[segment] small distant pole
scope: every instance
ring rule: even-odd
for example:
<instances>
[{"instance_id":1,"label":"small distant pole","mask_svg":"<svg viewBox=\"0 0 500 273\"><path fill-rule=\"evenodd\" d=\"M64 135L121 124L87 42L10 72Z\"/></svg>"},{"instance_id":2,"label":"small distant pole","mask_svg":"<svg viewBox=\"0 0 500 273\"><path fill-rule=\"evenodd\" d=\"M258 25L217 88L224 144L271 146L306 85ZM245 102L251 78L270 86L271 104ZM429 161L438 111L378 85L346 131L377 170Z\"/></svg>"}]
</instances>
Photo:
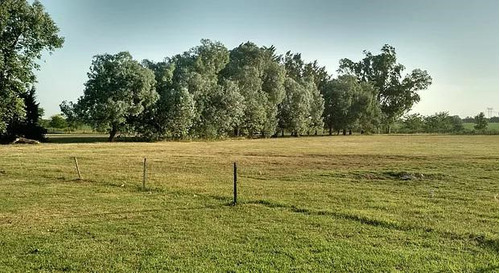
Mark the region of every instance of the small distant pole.
<instances>
[{"instance_id":1,"label":"small distant pole","mask_svg":"<svg viewBox=\"0 0 500 273\"><path fill-rule=\"evenodd\" d=\"M233 205L236 205L237 201L237 164L238 163L234 162L234 181L233 198Z\"/></svg>"},{"instance_id":2,"label":"small distant pole","mask_svg":"<svg viewBox=\"0 0 500 273\"><path fill-rule=\"evenodd\" d=\"M77 157L74 157L74 160L76 168L78 175L78 180L82 180L81 171L80 173L79 165L77 159Z\"/></svg>"},{"instance_id":3,"label":"small distant pole","mask_svg":"<svg viewBox=\"0 0 500 273\"><path fill-rule=\"evenodd\" d=\"M146 185L147 173L146 171L147 167L147 160L148 159L144 158L143 167L143 183L142 187L144 191L146 189Z\"/></svg>"}]
</instances>

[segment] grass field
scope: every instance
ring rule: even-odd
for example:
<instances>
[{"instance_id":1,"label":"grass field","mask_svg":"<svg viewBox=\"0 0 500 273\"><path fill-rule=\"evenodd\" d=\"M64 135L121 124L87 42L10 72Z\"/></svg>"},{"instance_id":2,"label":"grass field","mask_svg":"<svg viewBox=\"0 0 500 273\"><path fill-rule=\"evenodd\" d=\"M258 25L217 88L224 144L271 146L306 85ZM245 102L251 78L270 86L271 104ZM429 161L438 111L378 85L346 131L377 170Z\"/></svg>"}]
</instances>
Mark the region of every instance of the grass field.
<instances>
[{"instance_id":1,"label":"grass field","mask_svg":"<svg viewBox=\"0 0 500 273\"><path fill-rule=\"evenodd\" d=\"M493 132L499 132L499 123L488 123L488 125L487 130ZM475 123L464 123L464 128L469 131L470 131L474 130Z\"/></svg>"},{"instance_id":2,"label":"grass field","mask_svg":"<svg viewBox=\"0 0 500 273\"><path fill-rule=\"evenodd\" d=\"M70 271L99 272L146 272L171 271L206 272L271 272L275 271L330 272L496 272L499 264L499 206L498 199L499 159L498 136L347 136L204 142L44 144L32 146L13 145L0 147L0 272L47 272ZM232 206L232 161L238 161L239 177L239 204ZM143 156L148 158L148 191L141 191ZM77 181L72 156L77 156L84 180Z\"/></svg>"}]
</instances>

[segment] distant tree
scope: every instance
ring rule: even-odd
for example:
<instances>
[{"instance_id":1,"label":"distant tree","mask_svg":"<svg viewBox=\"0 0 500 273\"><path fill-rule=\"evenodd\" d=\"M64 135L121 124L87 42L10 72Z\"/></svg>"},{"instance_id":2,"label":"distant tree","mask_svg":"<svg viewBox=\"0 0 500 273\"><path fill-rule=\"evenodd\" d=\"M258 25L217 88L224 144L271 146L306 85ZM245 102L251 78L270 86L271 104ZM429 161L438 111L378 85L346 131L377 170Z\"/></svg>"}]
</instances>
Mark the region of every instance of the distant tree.
<instances>
[{"instance_id":1,"label":"distant tree","mask_svg":"<svg viewBox=\"0 0 500 273\"><path fill-rule=\"evenodd\" d=\"M423 116L417 113L418 114L412 114L405 117L403 121L403 129L405 132L412 133L420 133L424 131L424 127L425 125Z\"/></svg>"},{"instance_id":2,"label":"distant tree","mask_svg":"<svg viewBox=\"0 0 500 273\"><path fill-rule=\"evenodd\" d=\"M448 112L440 112L433 115L426 116L424 119L425 123L426 132L433 133L445 133L452 132L453 130L453 124L449 121L451 121Z\"/></svg>"},{"instance_id":3,"label":"distant tree","mask_svg":"<svg viewBox=\"0 0 500 273\"><path fill-rule=\"evenodd\" d=\"M481 131L485 131L486 130L488 126L488 122L486 118L484 113L482 112L479 113L479 114L474 117L475 123L474 129Z\"/></svg>"},{"instance_id":4,"label":"distant tree","mask_svg":"<svg viewBox=\"0 0 500 273\"><path fill-rule=\"evenodd\" d=\"M490 123L499 123L499 117L497 116L493 116L495 117L491 117L489 120Z\"/></svg>"},{"instance_id":5,"label":"distant tree","mask_svg":"<svg viewBox=\"0 0 500 273\"><path fill-rule=\"evenodd\" d=\"M51 116L49 124L49 127L57 129L62 129L67 128L68 125L65 118L60 114L55 115Z\"/></svg>"},{"instance_id":6,"label":"distant tree","mask_svg":"<svg viewBox=\"0 0 500 273\"><path fill-rule=\"evenodd\" d=\"M474 123L475 119L474 121L474 117L467 116L467 117L461 120L465 123Z\"/></svg>"},{"instance_id":7,"label":"distant tree","mask_svg":"<svg viewBox=\"0 0 500 273\"><path fill-rule=\"evenodd\" d=\"M397 63L395 48L389 45L384 45L379 55L374 55L370 52L364 50L365 58L358 62L354 62L348 59L341 59L338 72L342 75L351 75L356 76L359 81L372 83L378 89L377 99L379 103L386 128L386 132L389 133L392 125L396 119L409 111L415 103L419 102L420 98L418 91L427 89L431 83L432 79L425 70L416 69L405 76L401 75L406 68L401 64Z\"/></svg>"},{"instance_id":8,"label":"distant tree","mask_svg":"<svg viewBox=\"0 0 500 273\"><path fill-rule=\"evenodd\" d=\"M42 5L38 0L31 3L25 0L1 0L0 5L0 125L0 138L9 138L21 134L31 134L27 132L11 131L17 129L23 129L17 125L21 123L34 124L31 120L25 121L25 107L23 97L29 96L29 90L36 79L33 71L39 69L40 66L36 60L40 59L43 50L53 51L62 46L64 40L58 34L59 30ZM32 137L39 136L41 132L33 132ZM41 128L32 128L37 130Z\"/></svg>"},{"instance_id":9,"label":"distant tree","mask_svg":"<svg viewBox=\"0 0 500 273\"><path fill-rule=\"evenodd\" d=\"M455 133L459 133L463 131L464 131L464 127L462 119L457 115L455 115L449 117L449 120L452 125L452 132Z\"/></svg>"},{"instance_id":10,"label":"distant tree","mask_svg":"<svg viewBox=\"0 0 500 273\"><path fill-rule=\"evenodd\" d=\"M133 125L132 120L141 114L143 110L157 101L158 95L155 89L155 80L153 72L149 69L142 66L137 61L133 60L131 55L127 52L121 52L114 55L107 54L95 56L88 74L89 79L85 85L84 95L78 99L78 102L72 107L72 111L82 120L89 124L96 129L107 130L109 133L109 141L113 141L117 132L129 129Z\"/></svg>"}]
</instances>

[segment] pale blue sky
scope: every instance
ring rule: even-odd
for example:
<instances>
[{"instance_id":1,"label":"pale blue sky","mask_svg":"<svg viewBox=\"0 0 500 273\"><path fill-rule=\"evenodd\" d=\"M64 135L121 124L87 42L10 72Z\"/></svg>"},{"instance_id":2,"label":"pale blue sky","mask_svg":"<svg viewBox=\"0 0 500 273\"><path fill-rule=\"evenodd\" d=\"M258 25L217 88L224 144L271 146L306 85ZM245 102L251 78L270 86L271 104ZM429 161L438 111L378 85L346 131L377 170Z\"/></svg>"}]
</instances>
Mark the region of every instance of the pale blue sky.
<instances>
[{"instance_id":1,"label":"pale blue sky","mask_svg":"<svg viewBox=\"0 0 500 273\"><path fill-rule=\"evenodd\" d=\"M250 1L222 0L218 1L188 0L179 1L129 0L40 0L59 27L66 40L63 48L51 55L45 54L38 74L38 97L48 116L58 113L61 100L75 100L82 94L92 56L98 54L128 51L138 60L146 58L158 61L196 46L202 38L221 41L230 49L245 41L252 41L259 45L275 45L280 54L289 50L302 53L303 58L308 61L317 60L335 75L339 60L345 57L357 60L363 57L362 51L366 49L376 54L386 42L396 48L399 61L407 67L407 73L416 68L426 69L431 75L434 83L429 89L421 92L421 101L412 111L427 114L444 111L463 116L472 115L491 107L499 111L498 64L499 57L498 0L424 0L336 1L332 0Z\"/></svg>"}]
</instances>

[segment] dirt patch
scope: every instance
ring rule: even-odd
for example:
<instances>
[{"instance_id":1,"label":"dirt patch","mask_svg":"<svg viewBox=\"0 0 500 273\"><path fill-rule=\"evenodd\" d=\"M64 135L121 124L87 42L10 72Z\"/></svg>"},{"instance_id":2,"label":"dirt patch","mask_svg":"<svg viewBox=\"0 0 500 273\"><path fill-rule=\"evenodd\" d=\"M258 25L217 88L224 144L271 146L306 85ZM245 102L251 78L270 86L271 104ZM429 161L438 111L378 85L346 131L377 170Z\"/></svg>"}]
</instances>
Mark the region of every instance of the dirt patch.
<instances>
[{"instance_id":1,"label":"dirt patch","mask_svg":"<svg viewBox=\"0 0 500 273\"><path fill-rule=\"evenodd\" d=\"M440 180L446 177L446 175L439 173L424 173L416 172L394 171L385 171L383 172L365 172L361 173L357 172L352 175L357 179L374 180L399 180L403 181L420 180Z\"/></svg>"}]
</instances>

